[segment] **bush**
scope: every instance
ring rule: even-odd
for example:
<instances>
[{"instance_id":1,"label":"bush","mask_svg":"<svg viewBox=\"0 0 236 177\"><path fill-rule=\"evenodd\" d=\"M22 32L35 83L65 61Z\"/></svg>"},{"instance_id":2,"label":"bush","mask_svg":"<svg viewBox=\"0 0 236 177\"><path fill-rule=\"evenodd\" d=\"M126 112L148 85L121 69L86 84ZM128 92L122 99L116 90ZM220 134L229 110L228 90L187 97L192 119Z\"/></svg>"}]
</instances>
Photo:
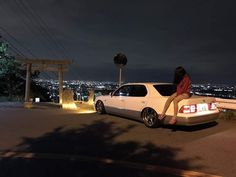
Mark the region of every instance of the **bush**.
<instances>
[{"instance_id":1,"label":"bush","mask_svg":"<svg viewBox=\"0 0 236 177\"><path fill-rule=\"evenodd\" d=\"M0 98L0 102L21 102L25 99L22 97L18 97L20 96L16 97L11 97L1 96Z\"/></svg>"}]
</instances>

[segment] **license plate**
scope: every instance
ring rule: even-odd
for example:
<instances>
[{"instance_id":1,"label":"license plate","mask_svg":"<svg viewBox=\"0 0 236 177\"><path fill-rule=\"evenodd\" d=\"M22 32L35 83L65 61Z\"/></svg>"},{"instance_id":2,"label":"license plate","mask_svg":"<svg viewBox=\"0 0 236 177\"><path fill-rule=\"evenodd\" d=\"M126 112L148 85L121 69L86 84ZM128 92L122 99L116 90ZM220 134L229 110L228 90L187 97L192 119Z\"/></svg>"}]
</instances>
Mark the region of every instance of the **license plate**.
<instances>
[{"instance_id":1,"label":"license plate","mask_svg":"<svg viewBox=\"0 0 236 177\"><path fill-rule=\"evenodd\" d=\"M203 103L201 104L197 104L197 108L198 112L207 111L208 111L208 104L207 103Z\"/></svg>"}]
</instances>

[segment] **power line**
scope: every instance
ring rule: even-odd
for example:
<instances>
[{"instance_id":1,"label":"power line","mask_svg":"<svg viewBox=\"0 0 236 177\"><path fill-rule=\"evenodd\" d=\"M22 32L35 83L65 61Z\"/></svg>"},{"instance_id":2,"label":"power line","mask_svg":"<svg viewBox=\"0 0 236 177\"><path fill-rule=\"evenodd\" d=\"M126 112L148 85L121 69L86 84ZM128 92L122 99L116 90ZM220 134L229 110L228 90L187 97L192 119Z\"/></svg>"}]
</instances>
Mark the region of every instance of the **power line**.
<instances>
[{"instance_id":1,"label":"power line","mask_svg":"<svg viewBox=\"0 0 236 177\"><path fill-rule=\"evenodd\" d=\"M36 59L38 59L38 58L31 50L18 40L10 33L4 28L0 26L1 31L2 31L8 35L16 44L25 50L33 57ZM10 45L13 51L17 54L23 57L24 58L29 58L26 56L24 56L26 55L22 53L24 52L22 52L13 45L13 43L12 43L4 37L4 40L7 41ZM50 77L47 73L43 72L40 72L41 77L42 75L46 75L44 76L48 79L51 79L51 75ZM26 21L22 21L24 22ZM23 23L25 24L27 23ZM29 27L31 27L30 25ZM37 34L36 36L38 36ZM3 6L2 7L3 9Z\"/></svg>"},{"instance_id":2,"label":"power line","mask_svg":"<svg viewBox=\"0 0 236 177\"><path fill-rule=\"evenodd\" d=\"M35 56L31 50L28 49L30 48L28 48L22 43L13 36L15 35L10 34L6 29L2 27L2 32L3 30L5 34L6 33L9 37L10 36L11 39L13 39L13 41L23 49L29 54L33 57L35 57ZM8 8L8 10L12 10L10 9L9 8L5 3L5 8ZM28 29L32 29L33 28L29 25L27 29L30 30ZM23 20L21 21L27 26L26 22ZM5 10L4 7L4 6L0 6L1 8ZM0 12L4 12L2 11L0 11ZM29 31L32 32L31 30ZM34 35L37 36L39 35Z\"/></svg>"},{"instance_id":3,"label":"power line","mask_svg":"<svg viewBox=\"0 0 236 177\"><path fill-rule=\"evenodd\" d=\"M66 58L66 53L69 54L69 53L65 47L58 41L58 42L54 39L54 35L48 30L49 28L48 26L40 16L33 8L28 1L25 0L25 3L24 0L21 0L22 4L26 10L30 12L30 14L34 17L35 21L37 21L40 27L49 39L50 40L53 42L64 55ZM72 73L75 77L74 71L72 69ZM15 0L17 1L19 0Z\"/></svg>"},{"instance_id":4,"label":"power line","mask_svg":"<svg viewBox=\"0 0 236 177\"><path fill-rule=\"evenodd\" d=\"M28 19L32 22L41 34L48 42L49 44L53 44L54 45L50 45L52 49L60 55L59 53L62 53L62 55L65 59L66 57L66 52L67 54L65 47L60 43L54 39L54 35L48 30L48 26L47 25L43 20L32 7L27 1L23 1L19 2L19 0L14 0L18 5L18 7L20 7L27 18ZM61 52L58 52L59 51Z\"/></svg>"},{"instance_id":5,"label":"power line","mask_svg":"<svg viewBox=\"0 0 236 177\"><path fill-rule=\"evenodd\" d=\"M0 27L1 31L3 31L5 33L15 42L28 52L33 56L36 56L30 51L32 50L30 50L20 42L18 41L20 40L18 40L12 35L4 28L1 26Z\"/></svg>"},{"instance_id":6,"label":"power line","mask_svg":"<svg viewBox=\"0 0 236 177\"><path fill-rule=\"evenodd\" d=\"M35 18L40 25L42 29L45 33L58 48L59 49L61 50L64 56L65 57L66 57L66 53L69 53L65 47L60 41L56 41L54 36L54 34L49 31L49 27L48 26L41 17L31 5L28 1L21 0L23 1L21 1L25 8L26 7L29 11Z\"/></svg>"},{"instance_id":7,"label":"power line","mask_svg":"<svg viewBox=\"0 0 236 177\"><path fill-rule=\"evenodd\" d=\"M27 3L21 3L17 0L15 0L16 4L13 5L18 5L17 8L21 7L20 8L22 11L24 15L31 23L29 26L23 18L23 20L24 24L30 28L27 29L32 29L33 25L34 26L33 30L29 30L32 32L36 29L49 43L51 42L56 45L50 46L52 45L49 46L54 49L51 51L57 51L54 46L58 46L56 47L61 51L63 51L63 55L65 56L66 50L64 46L60 44L58 44L55 39L51 37L52 35L48 29L47 31L48 26L46 24L39 15L33 11L31 6ZM7 32L8 31L4 29L4 32L8 34L15 42L25 50L32 56L36 58L37 58L30 49L26 47L17 40L14 36ZM13 12L19 17L20 15L17 15L17 10ZM74 70L72 74L74 75ZM22 14L21 12L21 16L23 17ZM38 36L37 33L36 36ZM65 49L62 49L63 48Z\"/></svg>"},{"instance_id":8,"label":"power line","mask_svg":"<svg viewBox=\"0 0 236 177\"><path fill-rule=\"evenodd\" d=\"M36 32L35 36L42 37L40 38L44 39L47 44L47 47L51 49L52 50L46 50L54 56L60 57L59 56L56 49L55 49L53 45L50 44L50 40L44 34L42 31L41 27L36 23L36 19L33 18L32 14L29 14L29 12L22 3L17 0L14 0L15 3L12 3L16 8L21 10L19 14L17 10L14 11L14 12L18 17L22 17L24 23L30 30L31 28L31 32L35 31ZM44 46L46 46L44 42L43 45ZM36 34L39 33L40 35ZM27 20L27 21L25 20L26 18Z\"/></svg>"},{"instance_id":9,"label":"power line","mask_svg":"<svg viewBox=\"0 0 236 177\"><path fill-rule=\"evenodd\" d=\"M3 40L8 43L11 49L17 54L23 57L24 58L28 58L18 49L8 40L4 37L2 37ZM50 79L50 77L45 73L47 78Z\"/></svg>"},{"instance_id":10,"label":"power line","mask_svg":"<svg viewBox=\"0 0 236 177\"><path fill-rule=\"evenodd\" d=\"M42 35L46 37L49 42L52 42L59 50L63 52L65 58L66 53L69 53L64 50L66 50L64 46L56 41L53 36L54 36L48 29L48 27L46 23L43 20L36 12L29 3L28 4L26 0L25 2L26 2L25 4L22 0L21 2L23 3L19 3L19 0L15 0L20 6L21 4L21 9L22 9L30 20L35 22L35 25L37 22L37 25L36 25ZM73 70L72 69L72 74L76 77Z\"/></svg>"},{"instance_id":11,"label":"power line","mask_svg":"<svg viewBox=\"0 0 236 177\"><path fill-rule=\"evenodd\" d=\"M25 57L25 55L18 49L13 45L12 45L10 41L4 37L2 37L4 41L6 41L9 45L10 43L10 49L13 50L16 54L22 56L20 57Z\"/></svg>"},{"instance_id":12,"label":"power line","mask_svg":"<svg viewBox=\"0 0 236 177\"><path fill-rule=\"evenodd\" d=\"M27 57L18 49L8 40L4 37L1 37L8 43L9 43L12 48L16 53L25 58L29 58ZM23 46L27 51L28 49L30 53L34 56L33 52L32 54L31 52L28 48L24 46L12 35L8 32L2 27L0 25L0 29L2 30L8 35L16 42L19 43L17 44ZM46 74L48 73L45 73L46 77L50 78L51 77Z\"/></svg>"}]
</instances>

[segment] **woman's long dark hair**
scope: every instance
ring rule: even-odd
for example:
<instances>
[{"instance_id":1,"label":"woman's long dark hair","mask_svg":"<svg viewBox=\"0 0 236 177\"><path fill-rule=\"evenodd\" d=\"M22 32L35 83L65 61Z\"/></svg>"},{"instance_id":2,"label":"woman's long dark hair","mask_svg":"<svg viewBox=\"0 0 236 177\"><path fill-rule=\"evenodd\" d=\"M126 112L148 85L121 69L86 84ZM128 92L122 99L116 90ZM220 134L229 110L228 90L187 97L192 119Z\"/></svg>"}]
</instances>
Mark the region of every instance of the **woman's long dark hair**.
<instances>
[{"instance_id":1,"label":"woman's long dark hair","mask_svg":"<svg viewBox=\"0 0 236 177\"><path fill-rule=\"evenodd\" d=\"M187 74L186 70L181 66L180 66L176 68L175 71L173 83L177 85L179 84L185 75L186 74Z\"/></svg>"}]
</instances>

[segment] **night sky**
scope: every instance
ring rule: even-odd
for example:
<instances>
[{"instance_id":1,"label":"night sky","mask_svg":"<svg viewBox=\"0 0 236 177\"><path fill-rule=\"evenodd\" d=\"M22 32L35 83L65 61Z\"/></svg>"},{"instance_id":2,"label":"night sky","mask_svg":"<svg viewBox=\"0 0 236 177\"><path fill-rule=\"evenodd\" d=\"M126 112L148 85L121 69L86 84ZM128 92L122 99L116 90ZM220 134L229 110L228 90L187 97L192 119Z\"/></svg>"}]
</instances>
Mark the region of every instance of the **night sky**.
<instances>
[{"instance_id":1,"label":"night sky","mask_svg":"<svg viewBox=\"0 0 236 177\"><path fill-rule=\"evenodd\" d=\"M124 69L124 78L125 82L146 82L150 81L165 82L172 82L174 70L177 66L183 66L191 76L193 83L197 84L201 83L224 84L236 84L236 9L236 2L224 0L130 0L0 0L0 32L2 36L2 40L6 40L12 44L17 50L19 55L23 55L30 58L61 59L71 59L75 62L69 67L70 71L65 74L65 79L108 81L117 81L118 71L114 63L113 59L116 54L120 52L127 56L128 62ZM56 78L51 73L47 75Z\"/></svg>"}]
</instances>

